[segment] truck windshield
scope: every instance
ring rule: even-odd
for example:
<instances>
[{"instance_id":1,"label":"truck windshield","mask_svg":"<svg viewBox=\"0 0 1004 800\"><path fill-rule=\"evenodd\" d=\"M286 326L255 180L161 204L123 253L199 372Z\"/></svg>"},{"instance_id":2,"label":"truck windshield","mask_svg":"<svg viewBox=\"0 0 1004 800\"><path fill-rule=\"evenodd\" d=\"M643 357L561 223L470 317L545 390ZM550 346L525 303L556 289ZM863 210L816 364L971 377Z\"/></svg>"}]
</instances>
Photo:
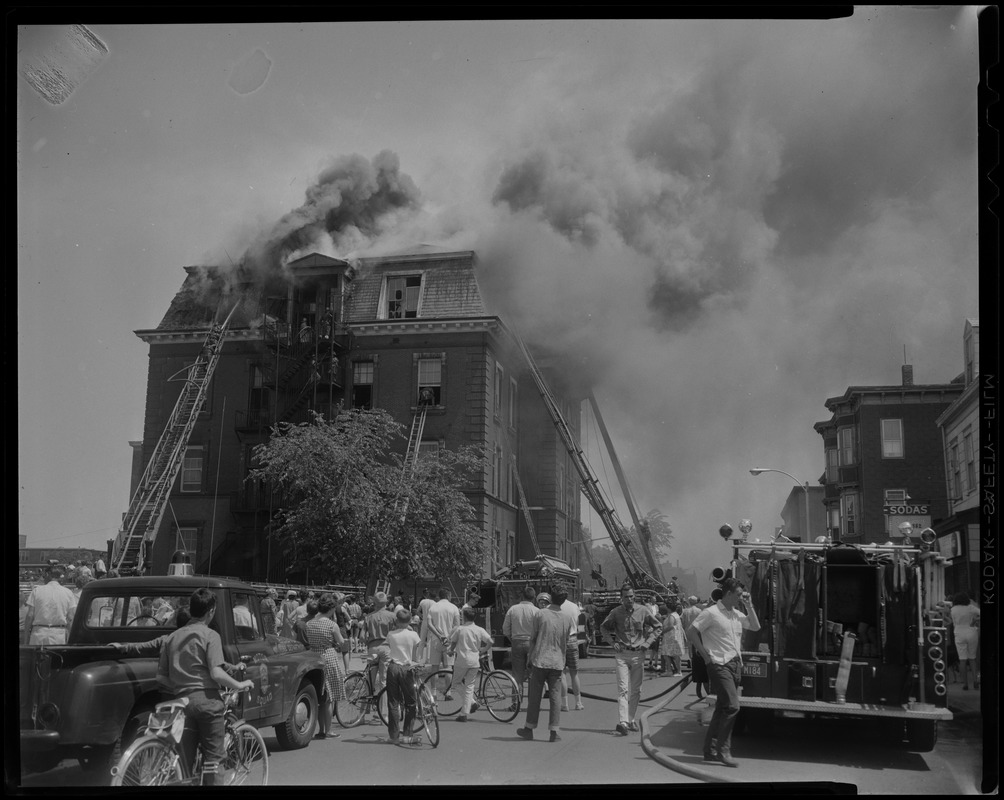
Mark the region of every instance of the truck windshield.
<instances>
[{"instance_id":1,"label":"truck windshield","mask_svg":"<svg viewBox=\"0 0 1004 800\"><path fill-rule=\"evenodd\" d=\"M186 620L190 594L180 595L139 595L119 594L115 595L93 597L86 609L79 609L77 614L86 614L84 622L85 627L99 629L134 627L158 627L164 629L176 629L179 623L178 616L181 611L182 623Z\"/></svg>"}]
</instances>

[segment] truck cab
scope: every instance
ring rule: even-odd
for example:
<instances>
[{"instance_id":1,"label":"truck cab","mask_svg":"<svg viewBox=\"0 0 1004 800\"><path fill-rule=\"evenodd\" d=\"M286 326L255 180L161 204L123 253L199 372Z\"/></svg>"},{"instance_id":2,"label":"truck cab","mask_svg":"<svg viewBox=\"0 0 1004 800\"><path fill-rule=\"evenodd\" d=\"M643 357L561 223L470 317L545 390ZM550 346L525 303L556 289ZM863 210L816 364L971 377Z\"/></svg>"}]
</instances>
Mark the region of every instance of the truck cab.
<instances>
[{"instance_id":1,"label":"truck cab","mask_svg":"<svg viewBox=\"0 0 1004 800\"><path fill-rule=\"evenodd\" d=\"M317 700L323 686L322 658L291 639L265 634L256 594L251 586L232 580L191 576L158 576L94 580L84 588L64 646L20 648L20 736L24 767L33 771L44 771L68 756L77 756L86 767L105 768L135 735L156 703L170 698L169 689L158 682L159 639L184 624L192 591L206 587L217 596L217 609L210 626L220 635L226 662L245 665L245 677L254 683L254 689L243 697L242 716L257 727L274 726L281 748L305 747L309 742L316 722ZM131 652L121 653L112 643L132 644Z\"/></svg>"}]
</instances>

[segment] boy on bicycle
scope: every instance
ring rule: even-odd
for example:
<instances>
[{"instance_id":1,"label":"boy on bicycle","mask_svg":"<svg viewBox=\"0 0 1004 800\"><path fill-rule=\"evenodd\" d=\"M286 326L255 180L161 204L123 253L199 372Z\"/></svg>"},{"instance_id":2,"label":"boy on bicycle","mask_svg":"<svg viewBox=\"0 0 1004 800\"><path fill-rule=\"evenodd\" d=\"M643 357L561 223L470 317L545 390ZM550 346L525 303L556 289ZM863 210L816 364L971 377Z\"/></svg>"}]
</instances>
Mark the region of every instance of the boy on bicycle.
<instances>
[{"instance_id":1,"label":"boy on bicycle","mask_svg":"<svg viewBox=\"0 0 1004 800\"><path fill-rule=\"evenodd\" d=\"M189 608L191 619L184 627L179 628L163 642L158 669L158 680L173 691L177 697L188 697L189 703L185 710L187 719L197 729L199 744L203 753L203 785L215 785L218 765L225 758L224 737L224 704L219 689L220 685L240 691L253 688L254 684L250 680L238 681L225 672L222 644L219 634L208 627L215 615L216 598L210 589L201 588L192 593Z\"/></svg>"}]
</instances>

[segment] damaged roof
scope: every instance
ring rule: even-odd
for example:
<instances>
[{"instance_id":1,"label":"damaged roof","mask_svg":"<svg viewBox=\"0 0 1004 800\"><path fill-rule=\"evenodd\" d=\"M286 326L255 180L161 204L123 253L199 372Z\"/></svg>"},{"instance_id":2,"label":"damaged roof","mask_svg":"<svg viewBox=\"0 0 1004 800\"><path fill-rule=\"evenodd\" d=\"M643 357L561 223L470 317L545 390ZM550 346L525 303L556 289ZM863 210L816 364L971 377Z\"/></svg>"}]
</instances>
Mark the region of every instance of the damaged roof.
<instances>
[{"instance_id":1,"label":"damaged roof","mask_svg":"<svg viewBox=\"0 0 1004 800\"><path fill-rule=\"evenodd\" d=\"M345 322L364 322L382 318L380 300L387 275L422 275L421 297L419 305L419 319L468 318L489 316L475 274L475 255L473 251L441 252L429 245L420 245L411 251L358 260L354 265L357 273L346 296ZM212 266L185 266L186 278L156 329L160 331L206 330L215 319L225 317L233 302L241 302L229 326L233 329L254 327L263 312L262 302L265 291L260 285L240 279L233 270ZM349 266L347 262L312 253L292 263L304 267Z\"/></svg>"}]
</instances>

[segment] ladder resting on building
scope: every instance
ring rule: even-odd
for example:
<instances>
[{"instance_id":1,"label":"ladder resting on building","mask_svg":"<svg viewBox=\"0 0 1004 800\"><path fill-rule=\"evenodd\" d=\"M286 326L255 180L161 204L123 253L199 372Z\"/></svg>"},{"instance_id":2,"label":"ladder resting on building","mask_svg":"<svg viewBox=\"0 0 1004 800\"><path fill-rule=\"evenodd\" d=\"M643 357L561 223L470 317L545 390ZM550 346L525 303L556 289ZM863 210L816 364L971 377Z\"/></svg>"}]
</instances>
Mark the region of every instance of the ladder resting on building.
<instances>
[{"instance_id":1,"label":"ladder resting on building","mask_svg":"<svg viewBox=\"0 0 1004 800\"><path fill-rule=\"evenodd\" d=\"M181 469L186 449L203 404L222 349L226 331L236 308L236 303L222 324L213 324L197 359L183 371L187 372L179 397L135 491L113 546L111 567L119 571L141 569L144 565L144 542L147 548L151 545L165 513L173 484Z\"/></svg>"}]
</instances>

